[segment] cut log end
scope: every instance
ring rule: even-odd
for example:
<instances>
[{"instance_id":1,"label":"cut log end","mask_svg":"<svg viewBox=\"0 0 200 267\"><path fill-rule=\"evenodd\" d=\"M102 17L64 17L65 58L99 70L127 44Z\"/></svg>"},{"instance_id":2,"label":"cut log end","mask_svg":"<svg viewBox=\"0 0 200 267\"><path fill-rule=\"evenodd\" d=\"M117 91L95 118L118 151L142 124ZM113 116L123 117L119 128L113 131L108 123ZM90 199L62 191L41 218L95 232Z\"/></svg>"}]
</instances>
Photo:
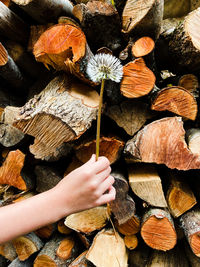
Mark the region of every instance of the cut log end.
<instances>
[{"instance_id":1,"label":"cut log end","mask_svg":"<svg viewBox=\"0 0 200 267\"><path fill-rule=\"evenodd\" d=\"M137 235L132 235L128 236L125 236L124 238L124 242L126 246L129 250L132 250L136 248L138 244L138 240L136 236Z\"/></svg>"},{"instance_id":2,"label":"cut log end","mask_svg":"<svg viewBox=\"0 0 200 267\"><path fill-rule=\"evenodd\" d=\"M139 232L140 228L140 221L138 217L134 216L133 217L123 224L119 225L117 222L116 226L117 228L120 233L127 236L129 235L133 235Z\"/></svg>"},{"instance_id":3,"label":"cut log end","mask_svg":"<svg viewBox=\"0 0 200 267\"><path fill-rule=\"evenodd\" d=\"M198 257L200 257L200 232L198 232L190 236L190 242L189 240L191 248L194 254Z\"/></svg>"},{"instance_id":4,"label":"cut log end","mask_svg":"<svg viewBox=\"0 0 200 267\"><path fill-rule=\"evenodd\" d=\"M131 51L132 51L132 55L136 57L142 57L147 55L152 52L153 48L154 50L155 43L152 38L148 37L143 37L139 39L133 44Z\"/></svg>"},{"instance_id":5,"label":"cut log end","mask_svg":"<svg viewBox=\"0 0 200 267\"><path fill-rule=\"evenodd\" d=\"M45 255L39 255L34 262L34 267L48 266L51 267L57 267L57 265L49 256Z\"/></svg>"},{"instance_id":6,"label":"cut log end","mask_svg":"<svg viewBox=\"0 0 200 267\"><path fill-rule=\"evenodd\" d=\"M186 17L185 24L185 28L187 33L190 37L194 46L197 50L200 50L200 34L198 28L198 26L200 22L200 7L192 12Z\"/></svg>"},{"instance_id":7,"label":"cut log end","mask_svg":"<svg viewBox=\"0 0 200 267\"><path fill-rule=\"evenodd\" d=\"M2 66L6 64L8 60L8 55L6 50L2 44L0 42L0 66Z\"/></svg>"}]
</instances>

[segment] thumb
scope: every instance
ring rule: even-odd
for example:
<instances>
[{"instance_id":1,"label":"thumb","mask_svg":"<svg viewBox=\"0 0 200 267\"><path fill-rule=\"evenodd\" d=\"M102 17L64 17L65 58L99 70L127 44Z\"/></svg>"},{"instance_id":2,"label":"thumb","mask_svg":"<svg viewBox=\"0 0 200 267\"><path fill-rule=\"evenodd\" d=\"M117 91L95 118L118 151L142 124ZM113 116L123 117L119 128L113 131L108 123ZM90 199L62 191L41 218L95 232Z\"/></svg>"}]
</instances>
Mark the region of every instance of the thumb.
<instances>
[{"instance_id":1,"label":"thumb","mask_svg":"<svg viewBox=\"0 0 200 267\"><path fill-rule=\"evenodd\" d=\"M94 163L96 160L96 156L97 155L93 154L88 162L89 163Z\"/></svg>"}]
</instances>

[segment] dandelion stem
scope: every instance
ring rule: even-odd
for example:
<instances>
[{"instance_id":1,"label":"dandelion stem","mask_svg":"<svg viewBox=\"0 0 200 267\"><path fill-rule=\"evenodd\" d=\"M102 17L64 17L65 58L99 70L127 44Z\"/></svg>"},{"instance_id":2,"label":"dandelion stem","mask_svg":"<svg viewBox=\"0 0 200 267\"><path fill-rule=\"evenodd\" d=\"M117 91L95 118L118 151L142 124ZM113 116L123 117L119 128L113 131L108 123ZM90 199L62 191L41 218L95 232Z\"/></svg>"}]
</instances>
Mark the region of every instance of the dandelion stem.
<instances>
[{"instance_id":1,"label":"dandelion stem","mask_svg":"<svg viewBox=\"0 0 200 267\"><path fill-rule=\"evenodd\" d=\"M96 161L98 160L99 154L99 148L100 138L100 134L101 118L101 112L103 100L103 96L105 81L105 79L102 79L101 84L100 96L99 105L98 112L97 125L96 140Z\"/></svg>"}]
</instances>

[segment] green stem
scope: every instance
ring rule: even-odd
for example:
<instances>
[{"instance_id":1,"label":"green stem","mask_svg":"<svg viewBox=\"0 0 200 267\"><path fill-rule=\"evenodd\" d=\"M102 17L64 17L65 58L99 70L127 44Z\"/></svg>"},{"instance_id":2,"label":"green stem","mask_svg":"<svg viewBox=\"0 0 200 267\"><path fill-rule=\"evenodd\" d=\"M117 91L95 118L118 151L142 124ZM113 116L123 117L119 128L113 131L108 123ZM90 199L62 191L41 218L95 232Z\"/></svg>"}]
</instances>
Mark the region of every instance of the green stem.
<instances>
[{"instance_id":1,"label":"green stem","mask_svg":"<svg viewBox=\"0 0 200 267\"><path fill-rule=\"evenodd\" d=\"M105 79L102 79L101 84L100 96L99 105L98 112L97 125L96 140L96 161L98 160L99 154L99 149L100 137L100 133L101 117L101 112L103 100L103 96L105 81Z\"/></svg>"}]
</instances>

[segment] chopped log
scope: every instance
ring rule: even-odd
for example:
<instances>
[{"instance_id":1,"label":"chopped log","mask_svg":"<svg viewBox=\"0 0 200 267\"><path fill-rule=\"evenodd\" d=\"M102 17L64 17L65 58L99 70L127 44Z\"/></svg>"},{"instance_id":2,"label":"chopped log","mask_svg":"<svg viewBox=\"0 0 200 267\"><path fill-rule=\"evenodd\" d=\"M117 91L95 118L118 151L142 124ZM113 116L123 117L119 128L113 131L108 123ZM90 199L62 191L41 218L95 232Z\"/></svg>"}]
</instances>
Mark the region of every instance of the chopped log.
<instances>
[{"instance_id":1,"label":"chopped log","mask_svg":"<svg viewBox=\"0 0 200 267\"><path fill-rule=\"evenodd\" d=\"M138 39L133 45L131 51L132 51L132 55L135 57L142 57L147 55L152 52L155 46L155 43L152 38L148 37L142 37Z\"/></svg>"},{"instance_id":2,"label":"chopped log","mask_svg":"<svg viewBox=\"0 0 200 267\"><path fill-rule=\"evenodd\" d=\"M87 259L85 257L88 251L87 249L86 251L85 251L78 256L69 266L70 267L89 267Z\"/></svg>"},{"instance_id":3,"label":"chopped log","mask_svg":"<svg viewBox=\"0 0 200 267\"><path fill-rule=\"evenodd\" d=\"M40 64L39 64L35 61L34 57L29 54L22 45L13 41L9 40L8 39L5 43L5 46L10 56L14 61L20 68L23 72L28 74L31 78L38 78L39 74L40 76L44 68L41 68Z\"/></svg>"},{"instance_id":4,"label":"chopped log","mask_svg":"<svg viewBox=\"0 0 200 267\"><path fill-rule=\"evenodd\" d=\"M3 146L7 147L11 147L17 144L24 138L24 134L21 131L14 127L12 125L14 121L18 108L10 106L7 106L2 112L0 119L0 142Z\"/></svg>"},{"instance_id":5,"label":"chopped log","mask_svg":"<svg viewBox=\"0 0 200 267\"><path fill-rule=\"evenodd\" d=\"M181 117L168 117L163 119L155 121L151 123L146 126L140 131L137 134L134 138L128 141L125 147L125 153L131 155L133 159L139 161L152 163L163 164L172 169L177 168L175 169L181 170L200 169L200 159L198 155L191 152L188 148L184 138L185 136L185 132L183 128L183 123Z\"/></svg>"},{"instance_id":6,"label":"chopped log","mask_svg":"<svg viewBox=\"0 0 200 267\"><path fill-rule=\"evenodd\" d=\"M172 172L168 172L167 177L168 175L168 180L169 184L166 196L167 203L171 214L176 218L180 216L187 211L193 207L197 202L195 197L192 191L189 187L180 176L176 173Z\"/></svg>"},{"instance_id":7,"label":"chopped log","mask_svg":"<svg viewBox=\"0 0 200 267\"><path fill-rule=\"evenodd\" d=\"M100 138L100 150L99 152L100 156L104 156L108 158L111 164L115 162L119 159L121 153L124 145L124 142L114 137L104 137L104 136ZM76 150L75 154L78 160L79 160L84 163L86 163L90 158L92 154L95 154L96 144L96 138L95 140L82 142L81 145L78 146L74 149Z\"/></svg>"},{"instance_id":8,"label":"chopped log","mask_svg":"<svg viewBox=\"0 0 200 267\"><path fill-rule=\"evenodd\" d=\"M83 32L80 28L76 26L71 24L64 23L62 24L58 24L51 27L41 34L40 38L37 41L34 46L33 53L37 61L42 62L49 69L48 65L52 66L55 70L62 70L73 74L84 81L90 84L95 84L87 78L86 70L86 66L89 59L93 55L88 46L86 40L86 38Z\"/></svg>"},{"instance_id":9,"label":"chopped log","mask_svg":"<svg viewBox=\"0 0 200 267\"><path fill-rule=\"evenodd\" d=\"M6 80L12 87L18 89L19 94L20 93L24 90L28 83L27 79L25 77L20 70L13 60L9 55L4 46L0 42L0 76Z\"/></svg>"},{"instance_id":10,"label":"chopped log","mask_svg":"<svg viewBox=\"0 0 200 267\"><path fill-rule=\"evenodd\" d=\"M35 231L33 232L40 238L45 239L49 239L53 234L54 232L55 234L56 229L56 225L54 224L50 224L48 225L43 227L39 229L38 229Z\"/></svg>"},{"instance_id":11,"label":"chopped log","mask_svg":"<svg viewBox=\"0 0 200 267\"><path fill-rule=\"evenodd\" d=\"M134 216L123 224L120 224L120 226L117 222L115 225L116 226L118 231L122 234L127 236L132 235L133 235L139 232L140 228L140 221L138 217L134 215Z\"/></svg>"},{"instance_id":12,"label":"chopped log","mask_svg":"<svg viewBox=\"0 0 200 267\"><path fill-rule=\"evenodd\" d=\"M77 254L77 247L75 247L75 240L73 236L67 236L69 237L65 237L61 242L56 252L57 256L62 259L65 260L69 259L72 255L72 253L75 254ZM75 251L76 249L76 253Z\"/></svg>"},{"instance_id":13,"label":"chopped log","mask_svg":"<svg viewBox=\"0 0 200 267\"><path fill-rule=\"evenodd\" d=\"M35 0L14 0L12 1L16 4L32 17L38 22L42 24L49 22L55 21L59 16L72 14L73 5L71 1L69 0L45 0L41 1Z\"/></svg>"},{"instance_id":14,"label":"chopped log","mask_svg":"<svg viewBox=\"0 0 200 267\"><path fill-rule=\"evenodd\" d=\"M166 252L160 251L155 251L157 250L152 251L152 253L148 262L146 265L146 267L151 267L162 266L169 267L173 266L182 267L189 267L189 263L182 250L177 247L175 247L175 248L171 250Z\"/></svg>"},{"instance_id":15,"label":"chopped log","mask_svg":"<svg viewBox=\"0 0 200 267\"><path fill-rule=\"evenodd\" d=\"M122 173L118 172L113 172L110 174L114 177L115 181L113 185L114 186L116 191L116 195L115 200L111 201L109 205L113 214L119 225L123 224L133 217L135 214L135 203L134 201L128 194L129 187L127 182Z\"/></svg>"},{"instance_id":16,"label":"chopped log","mask_svg":"<svg viewBox=\"0 0 200 267\"><path fill-rule=\"evenodd\" d=\"M124 239L125 246L130 250L134 250L137 246L138 244L138 240L136 235L127 235L129 236L125 236Z\"/></svg>"},{"instance_id":17,"label":"chopped log","mask_svg":"<svg viewBox=\"0 0 200 267\"><path fill-rule=\"evenodd\" d=\"M91 125L92 120L96 119L99 97L98 93L90 87L75 81L70 81L69 76L58 76L48 84L48 85L40 94L36 95L30 100L20 109L20 113L13 125L24 132L35 137L35 141L34 144L30 146L30 152L34 154L36 158L40 158L42 159L55 153L56 148L60 147L61 144L79 138Z\"/></svg>"},{"instance_id":18,"label":"chopped log","mask_svg":"<svg viewBox=\"0 0 200 267\"><path fill-rule=\"evenodd\" d=\"M106 230L104 229L96 235L94 239L91 247L86 255L86 259L87 259L93 263L96 267L101 267L120 266L127 267L128 265L127 266L128 257L125 245L123 240L118 233L114 233L113 230Z\"/></svg>"},{"instance_id":19,"label":"chopped log","mask_svg":"<svg viewBox=\"0 0 200 267\"><path fill-rule=\"evenodd\" d=\"M17 258L14 260L8 265L6 266L9 267L32 267L33 265L34 257L35 259L35 254L31 256L26 260L25 261L21 261Z\"/></svg>"},{"instance_id":20,"label":"chopped log","mask_svg":"<svg viewBox=\"0 0 200 267\"><path fill-rule=\"evenodd\" d=\"M198 89L199 85L198 79L195 75L191 74L186 74L182 76L181 76L178 83L179 86L183 87L191 93L195 98L199 96L199 93L197 89Z\"/></svg>"},{"instance_id":21,"label":"chopped log","mask_svg":"<svg viewBox=\"0 0 200 267\"><path fill-rule=\"evenodd\" d=\"M191 0L179 0L178 2L174 0L168 0L164 1L164 19L171 18L182 17L186 15L190 12L191 4Z\"/></svg>"},{"instance_id":22,"label":"chopped log","mask_svg":"<svg viewBox=\"0 0 200 267\"><path fill-rule=\"evenodd\" d=\"M176 72L184 70L190 72L188 73L194 72L198 72L200 69L200 48L198 31L197 26L200 21L200 8L198 8L187 15L184 20L173 32L169 41L169 53L171 64L173 68Z\"/></svg>"},{"instance_id":23,"label":"chopped log","mask_svg":"<svg viewBox=\"0 0 200 267\"><path fill-rule=\"evenodd\" d=\"M47 266L58 266L62 267L67 266L74 260L74 258L78 256L77 252L77 248L76 245L72 248L71 253L70 253L68 258L67 259L63 259L63 254L61 253L65 253L65 248L63 252L63 245L62 241L65 240L65 237L59 235L55 235L49 242L47 242L43 248L37 256L34 262L34 267ZM61 259L60 257L61 255Z\"/></svg>"},{"instance_id":24,"label":"chopped log","mask_svg":"<svg viewBox=\"0 0 200 267\"><path fill-rule=\"evenodd\" d=\"M1 2L0 3L0 35L6 36L7 38L26 45L28 40L29 32L29 28L25 23L24 21L23 21L13 12L5 5Z\"/></svg>"},{"instance_id":25,"label":"chopped log","mask_svg":"<svg viewBox=\"0 0 200 267\"><path fill-rule=\"evenodd\" d=\"M123 67L123 76L120 89L122 94L126 97L129 98L137 98L146 95L153 89L155 82L155 76L151 70L146 66L144 61L142 58L138 58L131 62L130 62Z\"/></svg>"},{"instance_id":26,"label":"chopped log","mask_svg":"<svg viewBox=\"0 0 200 267\"><path fill-rule=\"evenodd\" d=\"M176 231L175 232L174 224L172 218L168 212L161 209L150 209L150 210L146 212L143 218L143 220L141 228L141 235L143 239L147 245L154 249L165 251L172 249L176 244L177 240Z\"/></svg>"},{"instance_id":27,"label":"chopped log","mask_svg":"<svg viewBox=\"0 0 200 267\"><path fill-rule=\"evenodd\" d=\"M157 39L159 35L161 26L162 19L163 17L164 1L152 0L143 1L141 0L134 1L132 0L128 0L125 5L122 15L122 28L124 33L131 34L131 33L135 35L139 33L141 35L150 35L153 39Z\"/></svg>"},{"instance_id":28,"label":"chopped log","mask_svg":"<svg viewBox=\"0 0 200 267\"><path fill-rule=\"evenodd\" d=\"M124 101L118 105L112 105L114 106L107 105L107 110L106 108L105 114L115 121L116 122L118 126L122 127L130 136L132 136L144 125L148 118L149 119L154 115L149 110L147 104L140 101L132 100L127 100L129 101Z\"/></svg>"},{"instance_id":29,"label":"chopped log","mask_svg":"<svg viewBox=\"0 0 200 267\"><path fill-rule=\"evenodd\" d=\"M62 177L58 175L58 173L52 168L48 166L42 165L37 165L34 171L36 175L36 191L40 193L43 192L47 191L47 190L51 189L55 186L61 181Z\"/></svg>"},{"instance_id":30,"label":"chopped log","mask_svg":"<svg viewBox=\"0 0 200 267\"><path fill-rule=\"evenodd\" d=\"M137 267L146 266L146 265L148 262L150 251L150 247L148 247L145 243L140 241L138 246L135 250L129 251L129 266L132 267Z\"/></svg>"},{"instance_id":31,"label":"chopped log","mask_svg":"<svg viewBox=\"0 0 200 267\"><path fill-rule=\"evenodd\" d=\"M64 224L65 219L62 219L58 222L57 227L58 231L62 234L68 235L69 234L73 231L73 230L68 227Z\"/></svg>"},{"instance_id":32,"label":"chopped log","mask_svg":"<svg viewBox=\"0 0 200 267\"><path fill-rule=\"evenodd\" d=\"M19 260L23 261L27 259L34 253L38 251L43 247L43 243L39 237L37 237L33 232L23 236L17 237L16 239L12 240L12 242L16 250Z\"/></svg>"},{"instance_id":33,"label":"chopped log","mask_svg":"<svg viewBox=\"0 0 200 267\"><path fill-rule=\"evenodd\" d=\"M192 153L200 155L199 142L200 144L200 129L198 128L192 128L187 131L186 130L186 135L188 147L191 151Z\"/></svg>"},{"instance_id":34,"label":"chopped log","mask_svg":"<svg viewBox=\"0 0 200 267\"><path fill-rule=\"evenodd\" d=\"M177 86L170 86L159 91L153 101L151 107L152 110L161 111L166 111L166 110L174 113L180 116L184 117L188 119L195 120L197 115L198 107L197 108L197 103L193 95L187 90L181 87Z\"/></svg>"},{"instance_id":35,"label":"chopped log","mask_svg":"<svg viewBox=\"0 0 200 267\"><path fill-rule=\"evenodd\" d=\"M25 191L33 187L33 181L32 183L31 178L25 175L21 174L22 169L24 165L25 155L19 150L15 150L17 151L10 151L6 159L3 164L0 168L0 184L7 184L11 186L13 186L21 190Z\"/></svg>"},{"instance_id":36,"label":"chopped log","mask_svg":"<svg viewBox=\"0 0 200 267\"><path fill-rule=\"evenodd\" d=\"M110 2L98 1L88 1L87 5L82 3L77 5L73 8L73 15L79 19L82 28L86 35L86 37L91 46L92 50L96 50L101 47L107 47L114 51L120 48L121 44L120 19L118 12Z\"/></svg>"},{"instance_id":37,"label":"chopped log","mask_svg":"<svg viewBox=\"0 0 200 267\"><path fill-rule=\"evenodd\" d=\"M184 246L185 250L184 250L186 254L186 256L189 262L191 267L198 267L200 264L200 258L195 255L191 249L188 243L184 242Z\"/></svg>"},{"instance_id":38,"label":"chopped log","mask_svg":"<svg viewBox=\"0 0 200 267\"><path fill-rule=\"evenodd\" d=\"M162 186L161 180L159 175L154 166L145 164L134 164L128 166L129 180L130 187L137 196L148 203L149 205L157 207L167 207L167 205Z\"/></svg>"},{"instance_id":39,"label":"chopped log","mask_svg":"<svg viewBox=\"0 0 200 267\"><path fill-rule=\"evenodd\" d=\"M107 207L99 206L101 207L96 207L67 216L64 223L68 227L78 232L81 232L86 234L90 234L95 231L101 229L107 224L108 220L108 214Z\"/></svg>"},{"instance_id":40,"label":"chopped log","mask_svg":"<svg viewBox=\"0 0 200 267\"><path fill-rule=\"evenodd\" d=\"M200 244L199 239L200 231L199 227L200 223L200 211L198 210L192 210L181 216L180 221L185 233L185 235L192 250L194 254L198 257L200 257Z\"/></svg>"},{"instance_id":41,"label":"chopped log","mask_svg":"<svg viewBox=\"0 0 200 267\"><path fill-rule=\"evenodd\" d=\"M17 254L12 242L7 242L3 244L0 244L0 255L1 255L7 259L11 261L13 261L17 256Z\"/></svg>"}]
</instances>

